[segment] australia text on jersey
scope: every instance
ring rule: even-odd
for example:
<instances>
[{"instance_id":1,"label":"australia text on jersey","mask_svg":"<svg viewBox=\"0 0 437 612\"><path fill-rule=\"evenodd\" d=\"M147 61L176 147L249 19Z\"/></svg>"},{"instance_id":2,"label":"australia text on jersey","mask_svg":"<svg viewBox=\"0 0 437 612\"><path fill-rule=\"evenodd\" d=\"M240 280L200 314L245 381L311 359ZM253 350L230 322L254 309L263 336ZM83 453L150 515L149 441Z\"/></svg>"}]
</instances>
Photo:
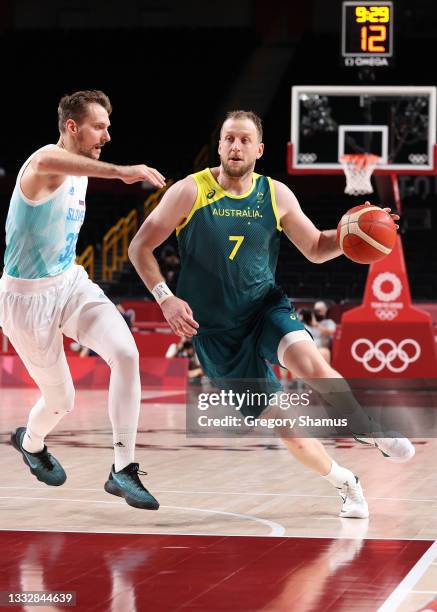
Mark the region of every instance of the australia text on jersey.
<instances>
[{"instance_id":1,"label":"australia text on jersey","mask_svg":"<svg viewBox=\"0 0 437 612\"><path fill-rule=\"evenodd\" d=\"M239 209L232 209L214 208L212 214L216 216L233 217L241 217L258 218L262 218L263 216L258 210L246 209L241 210Z\"/></svg>"}]
</instances>

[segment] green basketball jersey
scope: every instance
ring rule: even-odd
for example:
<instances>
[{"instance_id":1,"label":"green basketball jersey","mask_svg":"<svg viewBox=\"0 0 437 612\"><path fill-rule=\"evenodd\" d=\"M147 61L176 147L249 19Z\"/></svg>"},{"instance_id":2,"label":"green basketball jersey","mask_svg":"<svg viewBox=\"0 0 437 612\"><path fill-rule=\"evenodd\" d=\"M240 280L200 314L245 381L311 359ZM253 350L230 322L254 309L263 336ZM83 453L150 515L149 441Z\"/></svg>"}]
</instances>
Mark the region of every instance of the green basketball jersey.
<instances>
[{"instance_id":1,"label":"green basketball jersey","mask_svg":"<svg viewBox=\"0 0 437 612\"><path fill-rule=\"evenodd\" d=\"M192 175L198 187L197 197L189 216L177 229L181 266L177 294L189 304L200 326L199 333L212 333L244 326L257 316L275 284L275 272L279 250L281 228L276 205L274 187L271 179L254 173L252 186L248 192L238 196L227 193L218 183L209 168Z\"/></svg>"}]
</instances>

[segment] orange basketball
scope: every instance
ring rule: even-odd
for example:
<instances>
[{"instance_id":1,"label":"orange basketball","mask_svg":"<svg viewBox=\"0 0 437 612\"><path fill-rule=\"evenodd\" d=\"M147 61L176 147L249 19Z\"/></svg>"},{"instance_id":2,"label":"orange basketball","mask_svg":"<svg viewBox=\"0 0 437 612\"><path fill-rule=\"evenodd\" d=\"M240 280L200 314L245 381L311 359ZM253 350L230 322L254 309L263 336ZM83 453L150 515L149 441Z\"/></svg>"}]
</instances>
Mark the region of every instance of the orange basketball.
<instances>
[{"instance_id":1,"label":"orange basketball","mask_svg":"<svg viewBox=\"0 0 437 612\"><path fill-rule=\"evenodd\" d=\"M352 208L343 215L337 227L337 240L340 247L346 256L354 262L368 264L382 259L391 252L396 242L397 228L391 216L380 207L372 205L361 205Z\"/></svg>"}]
</instances>

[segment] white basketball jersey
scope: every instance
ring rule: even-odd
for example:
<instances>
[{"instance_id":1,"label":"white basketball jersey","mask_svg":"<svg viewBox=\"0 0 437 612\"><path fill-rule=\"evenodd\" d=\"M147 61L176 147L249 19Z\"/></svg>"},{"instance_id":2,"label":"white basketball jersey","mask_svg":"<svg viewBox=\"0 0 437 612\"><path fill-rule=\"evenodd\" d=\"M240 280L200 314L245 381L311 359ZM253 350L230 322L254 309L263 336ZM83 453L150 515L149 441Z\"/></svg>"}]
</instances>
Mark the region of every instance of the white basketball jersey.
<instances>
[{"instance_id":1,"label":"white basketball jersey","mask_svg":"<svg viewBox=\"0 0 437 612\"><path fill-rule=\"evenodd\" d=\"M14 278L34 279L57 275L65 271L74 263L76 255L76 245L80 229L84 221L86 206L85 201L88 178L84 177L67 176L65 180L49 197L36 202L28 199L23 193L20 185L22 174L32 158L39 151L56 146L48 144L32 154L20 169L10 203L6 224L6 249L4 259L5 272Z\"/></svg>"}]
</instances>

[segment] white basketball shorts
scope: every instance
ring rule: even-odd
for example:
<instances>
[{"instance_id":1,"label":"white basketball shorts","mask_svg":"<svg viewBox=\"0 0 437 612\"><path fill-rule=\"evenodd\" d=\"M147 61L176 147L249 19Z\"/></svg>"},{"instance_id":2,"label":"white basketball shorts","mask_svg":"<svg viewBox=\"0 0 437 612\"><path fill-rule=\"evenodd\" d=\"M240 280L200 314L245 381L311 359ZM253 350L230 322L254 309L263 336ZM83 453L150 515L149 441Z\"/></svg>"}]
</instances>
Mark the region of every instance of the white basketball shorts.
<instances>
[{"instance_id":1,"label":"white basketball shorts","mask_svg":"<svg viewBox=\"0 0 437 612\"><path fill-rule=\"evenodd\" d=\"M59 384L59 373L67 366L63 346L63 334L78 341L78 321L83 308L89 305L101 303L111 303L99 286L90 280L84 268L78 265L74 265L58 276L38 279L21 279L10 277L5 272L0 280L0 325L34 379L43 384Z\"/></svg>"}]
</instances>

